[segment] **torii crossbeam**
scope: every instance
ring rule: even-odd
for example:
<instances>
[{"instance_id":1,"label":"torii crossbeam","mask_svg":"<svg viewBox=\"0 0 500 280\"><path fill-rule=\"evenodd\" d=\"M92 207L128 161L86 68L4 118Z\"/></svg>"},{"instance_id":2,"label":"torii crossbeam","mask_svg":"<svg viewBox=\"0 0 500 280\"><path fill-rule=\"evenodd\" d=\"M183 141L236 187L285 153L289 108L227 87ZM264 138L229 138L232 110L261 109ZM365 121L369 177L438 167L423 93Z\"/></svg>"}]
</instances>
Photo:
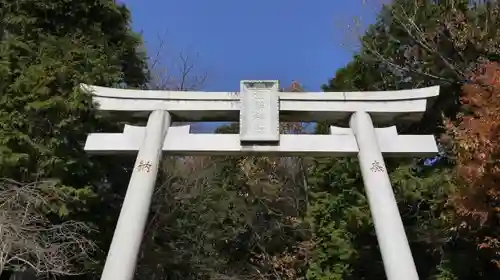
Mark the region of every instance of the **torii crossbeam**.
<instances>
[{"instance_id":1,"label":"torii crossbeam","mask_svg":"<svg viewBox=\"0 0 500 280\"><path fill-rule=\"evenodd\" d=\"M133 171L101 279L106 280L131 280L134 274L137 258L150 205L162 152L174 155L240 155L317 156L358 156L359 162L388 280L417 280L418 276L382 155L390 157L429 156L439 152L433 135L398 135L395 123L418 121L426 110L431 99L439 95L439 86L411 90L368 92L313 92L290 93L279 91L279 81L241 81L240 92L202 92L131 90L82 85L83 89L91 93L100 110L111 111L126 118L137 118L148 119L146 127L126 125L122 133L93 133L88 136L84 150L94 154L138 153ZM172 121L240 121L240 134L190 134L190 126L171 126ZM286 135L279 132L280 121L314 122L327 121L336 125L330 128L330 135Z\"/></svg>"}]
</instances>

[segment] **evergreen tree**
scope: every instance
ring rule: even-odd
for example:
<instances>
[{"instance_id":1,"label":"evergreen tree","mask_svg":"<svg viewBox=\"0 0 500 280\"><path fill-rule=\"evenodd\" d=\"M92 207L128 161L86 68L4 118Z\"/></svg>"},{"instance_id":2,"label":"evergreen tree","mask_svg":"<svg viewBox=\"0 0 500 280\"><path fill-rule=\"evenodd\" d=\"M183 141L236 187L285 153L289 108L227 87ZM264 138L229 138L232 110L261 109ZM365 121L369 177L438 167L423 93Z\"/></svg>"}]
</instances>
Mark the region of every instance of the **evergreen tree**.
<instances>
[{"instance_id":1,"label":"evergreen tree","mask_svg":"<svg viewBox=\"0 0 500 280\"><path fill-rule=\"evenodd\" d=\"M98 243L105 249L109 241L109 225L116 222L115 209L119 207L119 200L107 200L117 195L113 193L126 187L127 169L117 162L131 163L114 158L112 163L105 159L92 159L82 150L87 134L105 129L112 130L116 125L107 119L97 115L89 94L80 90L80 83L115 87L119 86L142 87L148 80L145 55L141 50L142 44L139 36L130 30L130 14L126 7L112 1L86 0L82 1L60 0L39 1L31 0L1 0L0 5L0 93L0 176L22 182L31 182L48 179L57 182L58 188L73 198L70 203L61 205L56 209L46 209L48 217L54 222L60 222L70 218L82 219L98 227L101 233L95 236L101 238ZM99 205L107 207L94 208ZM114 191L109 193L110 186Z\"/></svg>"},{"instance_id":2,"label":"evergreen tree","mask_svg":"<svg viewBox=\"0 0 500 280\"><path fill-rule=\"evenodd\" d=\"M499 53L497 32L499 6L497 1L414 1L396 0L383 7L377 20L361 38L362 46L360 51L351 62L323 87L325 91L360 90L383 90L413 88L441 84L441 93L439 98L421 123L411 127L400 127L400 132L435 132L439 139L447 139L443 125L443 115L453 121L459 111L463 109L459 99L464 85L475 82L470 73L483 61L496 61ZM497 247L491 242L497 238L496 230L488 226L494 219L490 211L488 222L479 230L473 226L475 218L470 213L484 214L487 209L483 203L464 205L462 201L469 201L470 193L478 192L478 196L496 197L489 185L479 184L477 190L462 186L455 176L457 170L452 166L454 155L446 146L447 142L441 142L445 159L433 167L422 166L422 161L412 160L387 160L393 186L421 279L492 279L498 277L499 271L495 268ZM376 241L357 173L357 165L348 159L317 160L312 170L311 181L312 196L311 218L315 227L315 257L309 271L309 279L383 279ZM469 160L472 150L463 150L471 144L466 123L461 123L455 131L455 144L458 148L463 179L479 181L476 177L462 171L475 163ZM494 104L485 100L474 98L472 102ZM477 133L484 133L484 127L476 125ZM324 124L318 127L324 133L328 125ZM467 87L469 99L474 91ZM488 113L489 119L494 119L493 114Z\"/></svg>"}]
</instances>

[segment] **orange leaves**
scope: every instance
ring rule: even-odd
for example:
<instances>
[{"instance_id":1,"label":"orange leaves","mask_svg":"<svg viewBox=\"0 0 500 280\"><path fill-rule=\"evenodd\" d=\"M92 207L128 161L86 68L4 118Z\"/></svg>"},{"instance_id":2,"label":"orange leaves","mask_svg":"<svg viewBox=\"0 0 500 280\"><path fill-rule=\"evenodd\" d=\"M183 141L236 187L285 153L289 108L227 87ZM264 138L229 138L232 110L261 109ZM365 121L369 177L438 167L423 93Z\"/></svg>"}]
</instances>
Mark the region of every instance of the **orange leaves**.
<instances>
[{"instance_id":1,"label":"orange leaves","mask_svg":"<svg viewBox=\"0 0 500 280\"><path fill-rule=\"evenodd\" d=\"M304 91L303 88L298 81L294 80L293 80L291 84L286 88L282 90L285 92L302 92Z\"/></svg>"},{"instance_id":2,"label":"orange leaves","mask_svg":"<svg viewBox=\"0 0 500 280\"><path fill-rule=\"evenodd\" d=\"M475 242L478 248L490 254L492 262L499 264L500 258L500 226L499 222L500 212L500 132L500 65L496 63L488 63L481 66L470 76L472 83L463 86L463 95L460 101L471 114L459 116L458 124L447 123L448 130L454 138L455 150L457 158L457 172L459 177L465 185L458 194L454 197L453 201L459 221L467 225L465 234Z\"/></svg>"},{"instance_id":3,"label":"orange leaves","mask_svg":"<svg viewBox=\"0 0 500 280\"><path fill-rule=\"evenodd\" d=\"M463 94L461 101L472 114L459 117L459 123L456 127L450 123L446 124L456 140L456 149L460 177L470 183L478 183L482 178L498 168L494 161L493 157L500 152L499 137L498 131L500 131L500 68L498 64L489 63L480 67L477 72L472 75L471 79L473 83L463 86Z\"/></svg>"}]
</instances>

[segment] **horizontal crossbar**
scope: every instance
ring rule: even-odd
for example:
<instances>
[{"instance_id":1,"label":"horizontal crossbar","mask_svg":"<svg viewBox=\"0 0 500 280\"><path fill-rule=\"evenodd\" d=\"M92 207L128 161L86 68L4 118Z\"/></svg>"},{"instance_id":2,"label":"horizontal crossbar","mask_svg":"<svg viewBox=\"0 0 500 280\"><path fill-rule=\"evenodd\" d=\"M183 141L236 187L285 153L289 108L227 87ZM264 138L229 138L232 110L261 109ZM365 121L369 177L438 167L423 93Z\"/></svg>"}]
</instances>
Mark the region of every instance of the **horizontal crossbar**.
<instances>
[{"instance_id":1,"label":"horizontal crossbar","mask_svg":"<svg viewBox=\"0 0 500 280\"><path fill-rule=\"evenodd\" d=\"M358 152L357 144L353 134L332 128L332 135L298 135L282 134L278 145L241 145L239 134L189 134L189 126L174 126L169 128L162 150L170 155L259 155L291 156L332 156L337 157L356 156ZM377 136L382 153L387 157L430 156L438 153L434 137L430 135L398 135L394 128L377 129ZM126 125L123 133L94 133L89 135L84 149L92 154L132 154L137 152L141 146L146 128Z\"/></svg>"}]
</instances>

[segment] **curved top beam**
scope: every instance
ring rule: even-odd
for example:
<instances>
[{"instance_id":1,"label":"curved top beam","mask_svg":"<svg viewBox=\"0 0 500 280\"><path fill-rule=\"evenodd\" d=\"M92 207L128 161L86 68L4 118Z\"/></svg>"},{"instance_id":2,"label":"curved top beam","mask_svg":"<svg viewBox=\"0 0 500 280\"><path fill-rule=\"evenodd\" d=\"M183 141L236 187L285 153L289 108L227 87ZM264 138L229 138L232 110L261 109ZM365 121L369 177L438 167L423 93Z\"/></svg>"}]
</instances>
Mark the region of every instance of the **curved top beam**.
<instances>
[{"instance_id":1,"label":"curved top beam","mask_svg":"<svg viewBox=\"0 0 500 280\"><path fill-rule=\"evenodd\" d=\"M124 89L105 87L83 84L81 84L81 89L97 97L123 99L158 100L235 100L239 100L239 92L224 92L180 91L156 90L148 90Z\"/></svg>"},{"instance_id":2,"label":"curved top beam","mask_svg":"<svg viewBox=\"0 0 500 280\"><path fill-rule=\"evenodd\" d=\"M338 126L346 126L350 115L354 112L361 110L368 112L372 117L374 124L380 126L393 125L397 121L411 122L419 120L433 99L439 95L439 86L407 90L362 92L277 92L277 81L264 81L267 87L248 87L261 81L245 81L245 85L241 87L241 92L258 92L263 95L268 94L278 95L279 104L279 121L306 122L329 121ZM238 121L242 104L240 92L205 92L142 90L109 88L82 84L82 89L92 94L94 100L99 106L100 110L108 111L123 112L123 115L117 115L126 119L133 117L145 118L152 110L168 110L176 121Z\"/></svg>"},{"instance_id":3,"label":"curved top beam","mask_svg":"<svg viewBox=\"0 0 500 280\"><path fill-rule=\"evenodd\" d=\"M289 100L305 100L326 101L333 100L356 101L390 101L422 99L427 99L439 96L439 86L433 86L424 88L403 90L385 91L372 91L350 92L278 92L280 99ZM81 84L81 88L95 96L100 97L124 99L142 99L165 100L239 100L240 92L215 92L191 91L146 90L123 89Z\"/></svg>"}]
</instances>

